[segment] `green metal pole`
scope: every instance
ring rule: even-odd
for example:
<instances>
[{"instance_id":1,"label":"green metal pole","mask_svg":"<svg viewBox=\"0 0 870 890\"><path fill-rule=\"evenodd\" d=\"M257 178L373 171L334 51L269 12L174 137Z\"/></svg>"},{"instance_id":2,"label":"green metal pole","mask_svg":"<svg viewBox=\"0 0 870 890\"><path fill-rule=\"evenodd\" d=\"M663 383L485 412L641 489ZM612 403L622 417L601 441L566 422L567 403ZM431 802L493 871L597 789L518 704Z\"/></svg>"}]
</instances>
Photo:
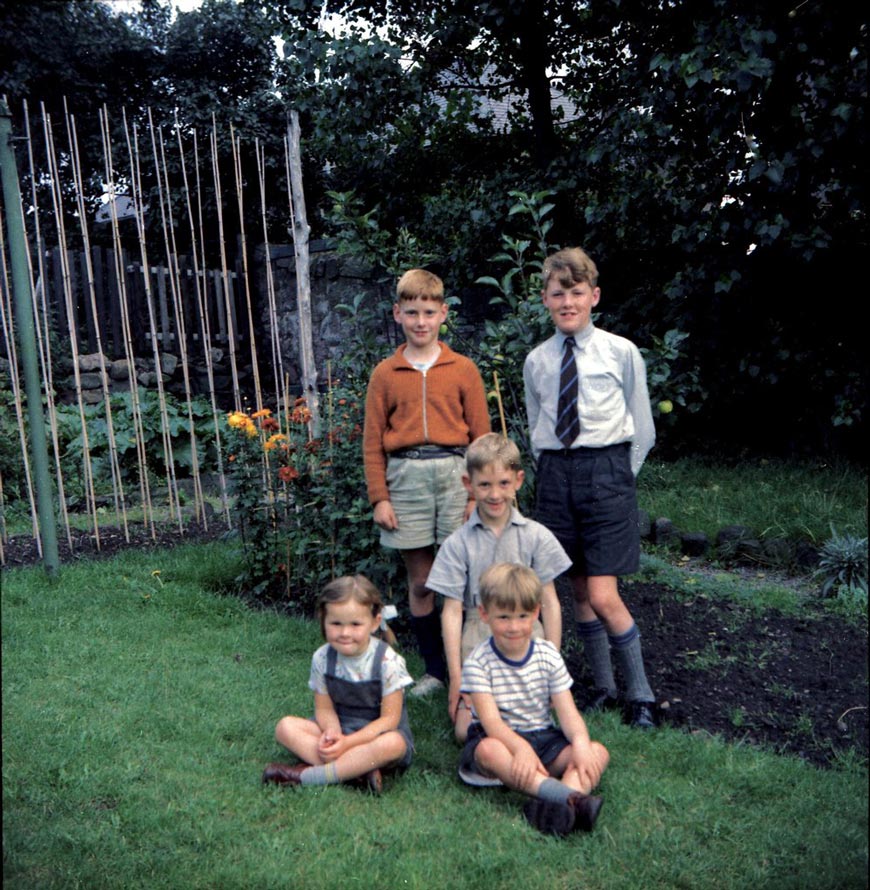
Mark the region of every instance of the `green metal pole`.
<instances>
[{"instance_id":1,"label":"green metal pole","mask_svg":"<svg viewBox=\"0 0 870 890\"><path fill-rule=\"evenodd\" d=\"M0 97L0 170L6 214L16 325L24 379L30 429L30 450L36 490L44 566L49 575L55 574L59 563L56 522L53 501L46 433L42 405L42 393L37 358L37 351L30 279L27 258L27 245L21 210L21 200L17 167L11 143L12 134L11 115L5 97Z\"/></svg>"}]
</instances>

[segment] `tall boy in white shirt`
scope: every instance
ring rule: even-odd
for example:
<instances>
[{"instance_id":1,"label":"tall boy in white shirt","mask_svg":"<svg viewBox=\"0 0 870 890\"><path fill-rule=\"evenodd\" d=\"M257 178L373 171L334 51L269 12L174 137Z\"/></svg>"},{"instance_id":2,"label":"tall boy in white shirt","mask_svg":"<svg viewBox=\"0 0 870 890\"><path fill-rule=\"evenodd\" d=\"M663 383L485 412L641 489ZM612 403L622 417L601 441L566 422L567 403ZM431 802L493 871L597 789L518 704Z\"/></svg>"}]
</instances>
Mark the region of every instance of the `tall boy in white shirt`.
<instances>
[{"instance_id":1,"label":"tall boy in white shirt","mask_svg":"<svg viewBox=\"0 0 870 890\"><path fill-rule=\"evenodd\" d=\"M525 395L532 450L538 460L536 518L552 531L573 561L569 574L574 593L576 625L596 687L584 710L589 711L615 705L618 698L610 652L616 657L626 687L624 696L628 723L639 728L652 728L656 723L654 693L647 682L638 629L618 590L618 576L638 571L640 550L635 478L655 438L643 359L633 342L595 327L590 316L600 299L597 267L581 248L568 248L552 255L544 261L542 299L556 327L555 335L531 351L524 364Z\"/></svg>"}]
</instances>

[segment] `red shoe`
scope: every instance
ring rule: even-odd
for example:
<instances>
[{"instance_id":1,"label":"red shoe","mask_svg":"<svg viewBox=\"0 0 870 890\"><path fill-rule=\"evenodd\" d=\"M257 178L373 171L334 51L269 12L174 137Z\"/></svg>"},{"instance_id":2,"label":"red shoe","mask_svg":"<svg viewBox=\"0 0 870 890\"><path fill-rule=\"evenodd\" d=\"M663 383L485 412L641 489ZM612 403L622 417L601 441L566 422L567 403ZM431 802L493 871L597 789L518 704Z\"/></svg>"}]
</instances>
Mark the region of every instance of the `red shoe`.
<instances>
[{"instance_id":1,"label":"red shoe","mask_svg":"<svg viewBox=\"0 0 870 890\"><path fill-rule=\"evenodd\" d=\"M308 768L308 764L302 763L291 765L280 763L270 763L265 769L262 776L262 781L265 785L270 783L295 786L301 784L301 773Z\"/></svg>"}]
</instances>

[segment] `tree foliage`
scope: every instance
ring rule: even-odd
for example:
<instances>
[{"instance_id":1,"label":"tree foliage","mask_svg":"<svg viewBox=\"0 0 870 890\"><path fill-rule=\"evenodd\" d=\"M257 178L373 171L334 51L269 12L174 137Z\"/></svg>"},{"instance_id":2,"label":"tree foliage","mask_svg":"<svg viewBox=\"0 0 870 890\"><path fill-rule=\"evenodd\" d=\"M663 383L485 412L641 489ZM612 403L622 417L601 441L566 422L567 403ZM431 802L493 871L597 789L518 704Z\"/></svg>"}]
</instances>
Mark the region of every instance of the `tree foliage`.
<instances>
[{"instance_id":1,"label":"tree foliage","mask_svg":"<svg viewBox=\"0 0 870 890\"><path fill-rule=\"evenodd\" d=\"M60 97L68 96L78 114L125 107L136 121L151 107L160 126L204 127L232 123L239 137L278 148L289 108L302 116L308 215L317 235L329 233L334 194L344 195L386 237L411 239L451 287L491 317L487 293L475 297L474 280L499 274L489 263L511 232L512 192L553 194L551 244L586 246L602 268L602 324L650 349L680 331L680 366L670 369L709 393L707 409L686 418L685 439L692 448L708 441L739 448L864 448L864 344L854 291L867 245L866 182L867 21L861 9L814 2L761 4L738 0L585 0L484 0L206 0L198 11L170 16L167 3L147 0L139 13L114 17L99 2L36 2L2 5L2 87L14 108L23 97L60 114ZM270 198L283 196L282 172L274 162L268 173ZM226 127L221 127L220 164L230 178Z\"/></svg>"}]
</instances>

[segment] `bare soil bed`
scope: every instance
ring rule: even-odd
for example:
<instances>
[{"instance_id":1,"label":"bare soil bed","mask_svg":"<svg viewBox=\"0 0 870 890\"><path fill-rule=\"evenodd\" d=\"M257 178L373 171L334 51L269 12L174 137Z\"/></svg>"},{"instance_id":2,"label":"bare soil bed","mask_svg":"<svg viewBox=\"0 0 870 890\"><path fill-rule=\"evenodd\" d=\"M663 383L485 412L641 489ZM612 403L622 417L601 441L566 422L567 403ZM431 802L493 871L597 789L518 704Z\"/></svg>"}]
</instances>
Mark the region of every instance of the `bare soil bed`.
<instances>
[{"instance_id":1,"label":"bare soil bed","mask_svg":"<svg viewBox=\"0 0 870 890\"><path fill-rule=\"evenodd\" d=\"M716 734L730 741L756 745L797 756L819 766L829 766L840 752L853 748L866 761L870 736L868 713L868 627L825 616L808 602L805 614L797 618L769 610L761 613L727 599L677 593L665 586L645 581L626 581L621 591L640 629L649 679L658 699L662 721L688 732ZM71 547L64 536L58 546L62 564L83 558L106 558L130 548L156 549L222 537L226 528L217 520L206 529L190 523L181 536L176 526L165 526L154 534L138 525L129 527L129 540L117 529L101 529L99 550L91 533L76 533ZM581 653L573 638L570 621L566 620L565 651L569 669L575 678L577 702L581 705L592 684ZM29 565L40 561L37 549L29 535L11 538L4 546L4 567ZM566 583L558 586L567 618L573 613ZM393 625L403 644L410 645L401 617Z\"/></svg>"}]
</instances>

